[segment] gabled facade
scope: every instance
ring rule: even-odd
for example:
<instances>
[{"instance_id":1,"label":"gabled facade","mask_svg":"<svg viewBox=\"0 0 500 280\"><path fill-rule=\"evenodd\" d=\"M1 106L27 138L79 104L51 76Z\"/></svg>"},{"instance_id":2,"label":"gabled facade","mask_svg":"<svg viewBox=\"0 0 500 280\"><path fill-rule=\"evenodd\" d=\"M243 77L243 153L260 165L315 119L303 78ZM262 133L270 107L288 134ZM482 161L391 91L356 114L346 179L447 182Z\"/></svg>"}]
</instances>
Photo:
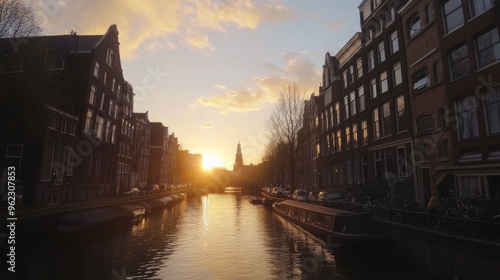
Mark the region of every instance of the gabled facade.
<instances>
[{"instance_id":1,"label":"gabled facade","mask_svg":"<svg viewBox=\"0 0 500 280\"><path fill-rule=\"evenodd\" d=\"M318 136L318 157L319 183L322 188L339 188L355 194L361 192L382 196L401 193L415 196L413 164L411 157L413 146L411 119L411 110L407 81L405 51L402 43L403 33L399 10L407 1L363 1L360 7L361 32L355 34L347 44L334 56L327 54L323 68L323 82L318 100L319 131Z\"/></svg>"},{"instance_id":2,"label":"gabled facade","mask_svg":"<svg viewBox=\"0 0 500 280\"><path fill-rule=\"evenodd\" d=\"M150 122L148 116L148 112L143 113L133 113L133 127L135 127L133 134L133 153L132 157L133 161L131 173L131 187L135 187L142 188L146 186L148 182L149 168L150 144L151 131L150 128Z\"/></svg>"},{"instance_id":3,"label":"gabled facade","mask_svg":"<svg viewBox=\"0 0 500 280\"><path fill-rule=\"evenodd\" d=\"M119 108L118 112L121 122L119 132L115 132L118 134L118 151L117 180L116 184L118 189L118 193L129 190L131 187L131 177L130 177L134 161L133 157L134 153L134 128L133 108L134 96L133 87L127 82L124 83L120 90L117 90L118 104Z\"/></svg>"},{"instance_id":4,"label":"gabled facade","mask_svg":"<svg viewBox=\"0 0 500 280\"><path fill-rule=\"evenodd\" d=\"M446 112L449 108L445 81L443 75L443 61L440 44L442 33L437 22L440 18L435 15L439 15L436 9L437 2L433 0L423 0L419 1L409 1L400 11L403 26L408 75L409 93L411 99L412 123L414 134L414 156L416 179L419 191L420 201L430 201L431 196L437 196L436 191L439 184L447 184L444 174L440 174L439 169L450 165L451 131L444 124Z\"/></svg>"},{"instance_id":5,"label":"gabled facade","mask_svg":"<svg viewBox=\"0 0 500 280\"><path fill-rule=\"evenodd\" d=\"M443 193L450 192L460 197L492 197L500 195L500 33L500 5L498 1L460 0L435 2L436 14L442 16L435 19L441 34L440 49L443 60L443 75L446 82L446 89L449 107L445 110L444 127L450 130L451 136L448 141L452 148L449 153L450 166L439 166L435 177L444 178L446 184L438 184L438 189Z\"/></svg>"},{"instance_id":6,"label":"gabled facade","mask_svg":"<svg viewBox=\"0 0 500 280\"><path fill-rule=\"evenodd\" d=\"M151 122L150 125L151 134L150 147L149 165L148 176L149 184L166 184L168 181L168 160L169 156L168 152L169 142L168 144L169 138L168 127L165 127L162 123L158 122Z\"/></svg>"},{"instance_id":7,"label":"gabled facade","mask_svg":"<svg viewBox=\"0 0 500 280\"><path fill-rule=\"evenodd\" d=\"M29 165L25 164L19 178L22 184L29 187L24 190L29 204L40 206L60 204L94 199L110 194L116 193L116 174L118 141L117 132L120 126L117 94L124 83L120 61L118 33L116 25L111 25L105 35L81 36L74 33L69 35L36 37L12 39L3 39L1 43L18 42L20 48L36 46L32 52L23 53L24 57L8 65L3 65L2 77L9 79L5 74L11 67L17 67L17 75L25 75L24 80L28 85L39 80L38 87L30 91L34 100L43 99L36 96L44 96L57 88L61 88L61 96L49 98L39 103L45 105L47 110L38 117L43 121L45 129L38 127L38 131L44 131L34 143L23 145L23 153L29 157L38 155ZM59 99L67 99L66 105L57 105ZM36 56L34 60L27 59L34 51ZM57 80L46 79L55 75L59 75ZM17 91L25 86L18 85ZM46 50L39 54L37 50ZM4 143L9 145L18 143Z\"/></svg>"}]
</instances>

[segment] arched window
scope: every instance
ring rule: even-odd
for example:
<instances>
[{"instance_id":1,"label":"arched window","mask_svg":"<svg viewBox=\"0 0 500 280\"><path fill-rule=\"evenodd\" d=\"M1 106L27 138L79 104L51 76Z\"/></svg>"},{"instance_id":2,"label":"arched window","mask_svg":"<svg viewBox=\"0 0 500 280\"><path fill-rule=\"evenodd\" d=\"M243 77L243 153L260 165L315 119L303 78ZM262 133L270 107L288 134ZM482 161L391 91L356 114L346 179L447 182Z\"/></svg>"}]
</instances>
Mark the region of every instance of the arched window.
<instances>
[{"instance_id":1,"label":"arched window","mask_svg":"<svg viewBox=\"0 0 500 280\"><path fill-rule=\"evenodd\" d=\"M419 90L424 88L428 86L429 84L429 79L427 67L416 72L413 79L414 86L413 87L414 90Z\"/></svg>"},{"instance_id":2,"label":"arched window","mask_svg":"<svg viewBox=\"0 0 500 280\"><path fill-rule=\"evenodd\" d=\"M421 19L418 13L414 13L410 18L408 22L408 26L410 37L413 37L421 28Z\"/></svg>"}]
</instances>

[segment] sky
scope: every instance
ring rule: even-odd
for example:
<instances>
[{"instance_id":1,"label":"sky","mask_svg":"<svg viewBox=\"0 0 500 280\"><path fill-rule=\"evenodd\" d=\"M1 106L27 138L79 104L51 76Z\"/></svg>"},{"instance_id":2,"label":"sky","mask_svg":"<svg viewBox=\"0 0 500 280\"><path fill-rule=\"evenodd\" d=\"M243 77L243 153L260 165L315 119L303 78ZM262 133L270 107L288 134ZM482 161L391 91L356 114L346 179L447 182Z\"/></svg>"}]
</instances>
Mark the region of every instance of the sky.
<instances>
[{"instance_id":1,"label":"sky","mask_svg":"<svg viewBox=\"0 0 500 280\"><path fill-rule=\"evenodd\" d=\"M47 0L31 2L43 27L43 35L64 35L74 31L81 35L102 35L113 24L117 25L119 33L121 62L125 79L134 86L135 94L134 112L149 112L150 121L161 122L178 137L181 148L203 155L204 164L231 169L234 163L237 144L241 143L244 164L257 164L261 162L267 141L266 123L273 108L275 98L285 84L296 83L307 96L313 93L318 94L325 54L329 51L333 56L359 29L359 0L165 0L161 1L103 0Z\"/></svg>"}]
</instances>

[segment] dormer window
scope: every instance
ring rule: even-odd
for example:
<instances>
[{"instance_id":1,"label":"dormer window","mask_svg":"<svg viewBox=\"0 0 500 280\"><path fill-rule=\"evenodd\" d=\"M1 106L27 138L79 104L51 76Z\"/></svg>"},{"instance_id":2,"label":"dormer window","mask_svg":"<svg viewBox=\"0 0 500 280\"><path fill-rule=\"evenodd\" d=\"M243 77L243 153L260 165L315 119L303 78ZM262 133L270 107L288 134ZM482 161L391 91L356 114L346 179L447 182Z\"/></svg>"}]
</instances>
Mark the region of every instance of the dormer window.
<instances>
[{"instance_id":1,"label":"dormer window","mask_svg":"<svg viewBox=\"0 0 500 280\"><path fill-rule=\"evenodd\" d=\"M421 25L421 19L417 12L411 16L409 21L408 22L408 26L410 37L412 37L419 32L422 26Z\"/></svg>"},{"instance_id":2,"label":"dormer window","mask_svg":"<svg viewBox=\"0 0 500 280\"><path fill-rule=\"evenodd\" d=\"M111 67L112 67L114 59L114 55L115 55L113 50L111 49L107 49L106 62L107 65Z\"/></svg>"}]
</instances>

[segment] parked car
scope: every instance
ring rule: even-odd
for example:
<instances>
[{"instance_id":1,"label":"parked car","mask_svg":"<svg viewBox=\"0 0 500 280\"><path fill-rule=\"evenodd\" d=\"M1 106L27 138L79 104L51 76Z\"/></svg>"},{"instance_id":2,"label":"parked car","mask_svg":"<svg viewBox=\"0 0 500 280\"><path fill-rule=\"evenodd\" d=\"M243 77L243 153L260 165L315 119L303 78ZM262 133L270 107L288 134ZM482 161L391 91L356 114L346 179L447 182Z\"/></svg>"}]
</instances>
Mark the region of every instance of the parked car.
<instances>
[{"instance_id":1,"label":"parked car","mask_svg":"<svg viewBox=\"0 0 500 280\"><path fill-rule=\"evenodd\" d=\"M279 187L274 187L272 190L272 194L274 195L283 194L283 188Z\"/></svg>"},{"instance_id":2,"label":"parked car","mask_svg":"<svg viewBox=\"0 0 500 280\"><path fill-rule=\"evenodd\" d=\"M140 192L141 191L137 188L134 187L129 190L123 192L124 195L127 196L135 196L139 194Z\"/></svg>"},{"instance_id":3,"label":"parked car","mask_svg":"<svg viewBox=\"0 0 500 280\"><path fill-rule=\"evenodd\" d=\"M319 202L318 197L318 196L320 192L321 191L313 191L309 192L307 200L311 203L316 204Z\"/></svg>"},{"instance_id":4,"label":"parked car","mask_svg":"<svg viewBox=\"0 0 500 280\"><path fill-rule=\"evenodd\" d=\"M160 189L159 185L155 184L149 184L151 185L147 185L144 190L146 193L147 194L152 194L157 193L161 190Z\"/></svg>"},{"instance_id":5,"label":"parked car","mask_svg":"<svg viewBox=\"0 0 500 280\"><path fill-rule=\"evenodd\" d=\"M331 206L341 201L345 200L347 196L344 192L337 190L327 190L325 191L321 191L318 196L318 198L320 205L329 206Z\"/></svg>"},{"instance_id":6,"label":"parked car","mask_svg":"<svg viewBox=\"0 0 500 280\"><path fill-rule=\"evenodd\" d=\"M158 184L159 188L159 192L165 192L167 188L167 184L161 183L162 184Z\"/></svg>"},{"instance_id":7,"label":"parked car","mask_svg":"<svg viewBox=\"0 0 500 280\"><path fill-rule=\"evenodd\" d=\"M303 202L305 202L308 195L308 192L304 189L296 189L293 194L292 197L292 199Z\"/></svg>"}]
</instances>

